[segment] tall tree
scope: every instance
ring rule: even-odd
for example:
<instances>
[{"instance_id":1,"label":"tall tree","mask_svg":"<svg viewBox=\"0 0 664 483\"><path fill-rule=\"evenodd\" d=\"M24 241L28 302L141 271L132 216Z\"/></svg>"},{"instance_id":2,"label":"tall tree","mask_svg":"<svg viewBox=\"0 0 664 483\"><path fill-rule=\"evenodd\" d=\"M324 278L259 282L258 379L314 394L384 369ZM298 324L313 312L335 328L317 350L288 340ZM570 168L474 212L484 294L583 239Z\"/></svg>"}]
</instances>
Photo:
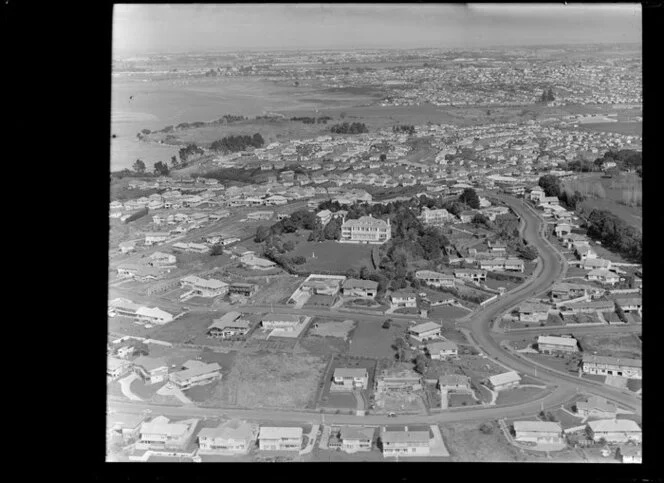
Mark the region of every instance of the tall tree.
<instances>
[{"instance_id":1,"label":"tall tree","mask_svg":"<svg viewBox=\"0 0 664 483\"><path fill-rule=\"evenodd\" d=\"M478 196L476 192L473 188L466 188L460 196L458 200L474 209L479 209L480 205L480 201Z\"/></svg>"},{"instance_id":2,"label":"tall tree","mask_svg":"<svg viewBox=\"0 0 664 483\"><path fill-rule=\"evenodd\" d=\"M145 164L141 159L137 159L133 165L133 170L138 173L141 174L145 173L146 168Z\"/></svg>"}]
</instances>

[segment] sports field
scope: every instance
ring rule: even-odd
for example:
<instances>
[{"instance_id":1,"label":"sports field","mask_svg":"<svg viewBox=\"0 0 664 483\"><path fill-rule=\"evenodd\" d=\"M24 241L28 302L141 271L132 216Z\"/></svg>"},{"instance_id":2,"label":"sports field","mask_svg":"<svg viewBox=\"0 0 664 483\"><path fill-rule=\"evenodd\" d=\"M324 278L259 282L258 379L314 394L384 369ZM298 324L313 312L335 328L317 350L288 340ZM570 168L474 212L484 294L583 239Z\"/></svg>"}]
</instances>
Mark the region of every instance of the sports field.
<instances>
[{"instance_id":1,"label":"sports field","mask_svg":"<svg viewBox=\"0 0 664 483\"><path fill-rule=\"evenodd\" d=\"M336 271L343 272L351 268L359 272L362 266L372 268L371 253L373 245L342 244L334 241L325 241L323 242L302 242L297 245L293 251L288 253L291 256L302 256L306 258L306 263L298 266L298 268L315 273L317 271Z\"/></svg>"}]
</instances>

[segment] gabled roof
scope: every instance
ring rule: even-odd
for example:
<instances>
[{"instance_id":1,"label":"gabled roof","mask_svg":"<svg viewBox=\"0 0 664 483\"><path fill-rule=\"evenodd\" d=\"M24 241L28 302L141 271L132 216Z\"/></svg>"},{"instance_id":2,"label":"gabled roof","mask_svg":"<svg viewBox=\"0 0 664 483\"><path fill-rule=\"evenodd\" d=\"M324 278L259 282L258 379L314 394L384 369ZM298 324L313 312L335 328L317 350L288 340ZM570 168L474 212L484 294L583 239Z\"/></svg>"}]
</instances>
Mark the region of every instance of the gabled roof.
<instances>
[{"instance_id":1,"label":"gabled roof","mask_svg":"<svg viewBox=\"0 0 664 483\"><path fill-rule=\"evenodd\" d=\"M141 434L162 434L170 436L183 436L189 429L191 425L183 422L179 423L170 423L169 419L163 416L159 416L150 421L141 425Z\"/></svg>"},{"instance_id":2,"label":"gabled roof","mask_svg":"<svg viewBox=\"0 0 664 483\"><path fill-rule=\"evenodd\" d=\"M468 376L456 374L449 375L444 375L439 378L439 383L441 386L452 385L470 385L470 379Z\"/></svg>"},{"instance_id":3,"label":"gabled roof","mask_svg":"<svg viewBox=\"0 0 664 483\"><path fill-rule=\"evenodd\" d=\"M562 428L559 422L530 421L516 421L513 423L515 432L521 432L519 431L528 432L557 433L562 433Z\"/></svg>"},{"instance_id":4,"label":"gabled roof","mask_svg":"<svg viewBox=\"0 0 664 483\"><path fill-rule=\"evenodd\" d=\"M239 441L249 441L254 437L256 425L244 421L234 420L230 420L221 424L215 428L203 428L198 434L199 439L209 438L212 439L219 439Z\"/></svg>"},{"instance_id":5,"label":"gabled roof","mask_svg":"<svg viewBox=\"0 0 664 483\"><path fill-rule=\"evenodd\" d=\"M340 440L372 440L375 433L375 428L367 427L342 427L340 433Z\"/></svg>"},{"instance_id":6,"label":"gabled roof","mask_svg":"<svg viewBox=\"0 0 664 483\"><path fill-rule=\"evenodd\" d=\"M412 332L419 334L420 333L429 331L437 329L439 329L442 327L440 325L433 322L424 322L426 323L419 324L409 328L409 331Z\"/></svg>"},{"instance_id":7,"label":"gabled roof","mask_svg":"<svg viewBox=\"0 0 664 483\"><path fill-rule=\"evenodd\" d=\"M430 440L429 431L384 431L381 436L383 443L420 443L424 442L428 443Z\"/></svg>"},{"instance_id":8,"label":"gabled roof","mask_svg":"<svg viewBox=\"0 0 664 483\"><path fill-rule=\"evenodd\" d=\"M347 220L343 223L342 227L360 227L369 226L369 227L386 229L390 227L387 222L381 219L375 218L371 216L363 216L358 219Z\"/></svg>"},{"instance_id":9,"label":"gabled roof","mask_svg":"<svg viewBox=\"0 0 664 483\"><path fill-rule=\"evenodd\" d=\"M147 371L150 372L156 369L164 367L168 368L167 364L163 358L155 358L147 356L141 356L134 360L134 365L139 366L143 368Z\"/></svg>"},{"instance_id":10,"label":"gabled roof","mask_svg":"<svg viewBox=\"0 0 664 483\"><path fill-rule=\"evenodd\" d=\"M635 421L628 419L599 419L601 420L590 421L587 423L593 432L641 432L641 429Z\"/></svg>"},{"instance_id":11,"label":"gabled roof","mask_svg":"<svg viewBox=\"0 0 664 483\"><path fill-rule=\"evenodd\" d=\"M366 368L335 368L333 377L367 377L368 373Z\"/></svg>"},{"instance_id":12,"label":"gabled roof","mask_svg":"<svg viewBox=\"0 0 664 483\"><path fill-rule=\"evenodd\" d=\"M642 360L633 359L625 358L618 358L606 356L590 355L585 354L582 359L583 363L595 363L600 364L619 365L631 367L635 367L642 368Z\"/></svg>"},{"instance_id":13,"label":"gabled roof","mask_svg":"<svg viewBox=\"0 0 664 483\"><path fill-rule=\"evenodd\" d=\"M200 366L194 367L173 373L171 375L174 379L183 381L188 379L194 377L207 374L221 370L221 366L217 363L213 363L209 364L204 364Z\"/></svg>"},{"instance_id":14,"label":"gabled roof","mask_svg":"<svg viewBox=\"0 0 664 483\"><path fill-rule=\"evenodd\" d=\"M142 315L147 317L166 318L172 318L173 315L163 310L156 307L154 308L145 307L141 307L135 311L137 315Z\"/></svg>"},{"instance_id":15,"label":"gabled roof","mask_svg":"<svg viewBox=\"0 0 664 483\"><path fill-rule=\"evenodd\" d=\"M520 381L521 379L520 375L514 371L510 371L508 372L491 376L489 377L489 381L494 385L499 385L509 383L515 381Z\"/></svg>"},{"instance_id":16,"label":"gabled roof","mask_svg":"<svg viewBox=\"0 0 664 483\"><path fill-rule=\"evenodd\" d=\"M294 438L301 438L303 431L302 427L271 427L261 426L259 434L259 439L271 439Z\"/></svg>"},{"instance_id":17,"label":"gabled roof","mask_svg":"<svg viewBox=\"0 0 664 483\"><path fill-rule=\"evenodd\" d=\"M573 338L562 337L552 336L540 335L537 340L537 344L548 344L561 345L573 347L577 347L577 340Z\"/></svg>"},{"instance_id":18,"label":"gabled roof","mask_svg":"<svg viewBox=\"0 0 664 483\"><path fill-rule=\"evenodd\" d=\"M447 340L445 341L435 342L427 345L427 349L430 354L438 353L441 351L454 350L458 349L458 345L452 341Z\"/></svg>"},{"instance_id":19,"label":"gabled roof","mask_svg":"<svg viewBox=\"0 0 664 483\"><path fill-rule=\"evenodd\" d=\"M370 280L350 279L346 279L342 284L344 289L362 288L363 289L377 289L378 283L374 281Z\"/></svg>"}]
</instances>

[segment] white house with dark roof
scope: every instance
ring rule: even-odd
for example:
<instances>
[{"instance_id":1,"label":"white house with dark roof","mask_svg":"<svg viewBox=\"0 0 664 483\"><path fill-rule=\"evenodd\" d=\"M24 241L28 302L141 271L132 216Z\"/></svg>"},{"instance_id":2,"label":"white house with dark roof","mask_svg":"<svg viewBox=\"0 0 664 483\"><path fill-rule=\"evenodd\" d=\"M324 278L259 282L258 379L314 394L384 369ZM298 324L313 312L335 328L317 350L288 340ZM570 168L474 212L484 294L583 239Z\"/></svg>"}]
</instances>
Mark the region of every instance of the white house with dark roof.
<instances>
[{"instance_id":1,"label":"white house with dark roof","mask_svg":"<svg viewBox=\"0 0 664 483\"><path fill-rule=\"evenodd\" d=\"M519 320L523 322L533 322L546 321L548 317L549 311L549 306L543 304L535 303L526 303L521 304L518 310L519 314Z\"/></svg>"},{"instance_id":2,"label":"white house with dark roof","mask_svg":"<svg viewBox=\"0 0 664 483\"><path fill-rule=\"evenodd\" d=\"M576 339L572 337L548 336L546 335L539 335L537 341L538 351L542 353L547 353L551 354L556 353L571 353L579 351L578 344Z\"/></svg>"},{"instance_id":3,"label":"white house with dark roof","mask_svg":"<svg viewBox=\"0 0 664 483\"><path fill-rule=\"evenodd\" d=\"M560 422L538 421L515 421L513 424L516 435L515 441L555 444L563 443L563 434Z\"/></svg>"},{"instance_id":4,"label":"white house with dark roof","mask_svg":"<svg viewBox=\"0 0 664 483\"><path fill-rule=\"evenodd\" d=\"M632 296L628 297L618 297L613 300L617 309L619 307L625 313L637 312L640 316L642 313L642 297L638 296Z\"/></svg>"},{"instance_id":5,"label":"white house with dark roof","mask_svg":"<svg viewBox=\"0 0 664 483\"><path fill-rule=\"evenodd\" d=\"M419 324L409 327L408 334L414 339L420 342L428 340L437 339L441 337L441 325L437 324L433 322L424 322L426 323Z\"/></svg>"},{"instance_id":6,"label":"white house with dark roof","mask_svg":"<svg viewBox=\"0 0 664 483\"><path fill-rule=\"evenodd\" d=\"M415 292L409 291L398 291L394 292L390 295L390 299L392 307L417 307L417 297Z\"/></svg>"},{"instance_id":7,"label":"white house with dark roof","mask_svg":"<svg viewBox=\"0 0 664 483\"><path fill-rule=\"evenodd\" d=\"M638 424L634 421L629 419L598 419L600 420L590 421L587 424L593 440L597 442L603 439L609 443L623 443L629 441L638 442L642 442L642 431Z\"/></svg>"},{"instance_id":8,"label":"white house with dark roof","mask_svg":"<svg viewBox=\"0 0 664 483\"><path fill-rule=\"evenodd\" d=\"M441 391L458 391L467 392L472 391L470 378L468 376L456 374L441 376L438 381L438 386Z\"/></svg>"},{"instance_id":9,"label":"white house with dark roof","mask_svg":"<svg viewBox=\"0 0 664 483\"><path fill-rule=\"evenodd\" d=\"M371 280L349 279L345 279L342 284L343 292L344 296L353 297L369 298L371 299L375 297L377 293L378 283Z\"/></svg>"},{"instance_id":10,"label":"white house with dark roof","mask_svg":"<svg viewBox=\"0 0 664 483\"><path fill-rule=\"evenodd\" d=\"M348 453L354 453L360 451L371 451L373 440L375 433L375 428L369 427L343 427L340 431L339 438L341 441L341 449Z\"/></svg>"},{"instance_id":11,"label":"white house with dark roof","mask_svg":"<svg viewBox=\"0 0 664 483\"><path fill-rule=\"evenodd\" d=\"M241 318L242 314L239 312L228 312L220 318L214 320L212 324L208 327L207 334L210 337L223 339L235 336L244 336L251 330L251 323L248 321Z\"/></svg>"},{"instance_id":12,"label":"white house with dark roof","mask_svg":"<svg viewBox=\"0 0 664 483\"><path fill-rule=\"evenodd\" d=\"M169 380L177 387L182 390L188 389L195 386L204 385L212 382L221 379L221 366L217 363L206 363L199 361L191 360L184 363L182 370L169 374Z\"/></svg>"},{"instance_id":13,"label":"white house with dark roof","mask_svg":"<svg viewBox=\"0 0 664 483\"><path fill-rule=\"evenodd\" d=\"M244 421L234 420L228 420L213 428L204 428L200 430L198 434L199 454L244 454L248 452L258 435L258 425Z\"/></svg>"},{"instance_id":14,"label":"white house with dark roof","mask_svg":"<svg viewBox=\"0 0 664 483\"><path fill-rule=\"evenodd\" d=\"M451 275L428 270L419 270L421 271L416 271L415 275L416 279L420 280L428 285L436 287L455 287L455 277Z\"/></svg>"},{"instance_id":15,"label":"white house with dark roof","mask_svg":"<svg viewBox=\"0 0 664 483\"><path fill-rule=\"evenodd\" d=\"M582 372L589 374L600 375L610 375L638 379L642 379L642 361L637 359L621 358L593 355L584 355L582 361Z\"/></svg>"}]
</instances>

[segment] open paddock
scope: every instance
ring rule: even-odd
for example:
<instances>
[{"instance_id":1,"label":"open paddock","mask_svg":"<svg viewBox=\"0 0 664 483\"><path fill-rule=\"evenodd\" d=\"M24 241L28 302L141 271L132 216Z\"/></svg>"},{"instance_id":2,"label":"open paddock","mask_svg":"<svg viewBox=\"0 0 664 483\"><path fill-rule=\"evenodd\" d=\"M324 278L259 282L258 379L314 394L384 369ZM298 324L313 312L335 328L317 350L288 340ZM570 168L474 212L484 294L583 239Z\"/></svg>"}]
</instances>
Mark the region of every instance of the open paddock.
<instances>
[{"instance_id":1,"label":"open paddock","mask_svg":"<svg viewBox=\"0 0 664 483\"><path fill-rule=\"evenodd\" d=\"M404 334L409 326L408 321L402 321L392 320L390 328L386 329L382 328L382 322L359 322L355 330L351 340L350 355L364 357L368 357L374 359L393 359L395 351L392 348L396 338Z\"/></svg>"},{"instance_id":2,"label":"open paddock","mask_svg":"<svg viewBox=\"0 0 664 483\"><path fill-rule=\"evenodd\" d=\"M291 256L302 256L306 258L306 263L297 267L302 270L313 273L320 271L327 272L332 271L336 273L345 273L348 269L352 268L359 271L362 265L372 269L371 251L374 245L358 244L342 244L335 241L325 241L323 242L302 242L296 245L295 249L288 254Z\"/></svg>"}]
</instances>

